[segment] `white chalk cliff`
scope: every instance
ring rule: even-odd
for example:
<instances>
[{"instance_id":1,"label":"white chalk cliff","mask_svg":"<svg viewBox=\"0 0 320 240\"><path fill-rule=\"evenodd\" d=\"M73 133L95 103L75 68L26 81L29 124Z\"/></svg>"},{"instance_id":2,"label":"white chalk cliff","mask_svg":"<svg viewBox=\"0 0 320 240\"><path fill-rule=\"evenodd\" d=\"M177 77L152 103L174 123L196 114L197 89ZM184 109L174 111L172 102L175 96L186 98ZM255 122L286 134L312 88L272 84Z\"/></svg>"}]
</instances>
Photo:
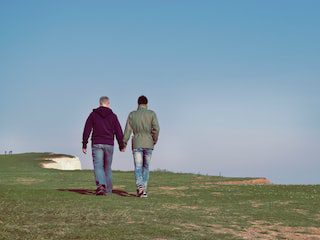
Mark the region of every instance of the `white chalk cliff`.
<instances>
[{"instance_id":1,"label":"white chalk cliff","mask_svg":"<svg viewBox=\"0 0 320 240\"><path fill-rule=\"evenodd\" d=\"M46 163L42 163L42 167L46 168L64 170L81 170L81 163L78 157L59 157L55 158L48 158L44 160L51 160L50 162Z\"/></svg>"}]
</instances>

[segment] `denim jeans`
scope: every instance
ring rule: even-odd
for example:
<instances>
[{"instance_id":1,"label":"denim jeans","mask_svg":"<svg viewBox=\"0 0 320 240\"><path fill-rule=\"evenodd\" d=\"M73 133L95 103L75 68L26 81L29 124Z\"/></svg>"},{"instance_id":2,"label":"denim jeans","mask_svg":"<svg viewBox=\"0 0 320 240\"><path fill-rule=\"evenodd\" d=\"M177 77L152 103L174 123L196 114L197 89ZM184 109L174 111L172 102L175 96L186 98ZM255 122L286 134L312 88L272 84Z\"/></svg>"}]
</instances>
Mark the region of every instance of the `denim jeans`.
<instances>
[{"instance_id":1,"label":"denim jeans","mask_svg":"<svg viewBox=\"0 0 320 240\"><path fill-rule=\"evenodd\" d=\"M152 153L152 149L140 148L136 148L138 149L133 149L133 153L135 170L135 174L136 184L137 188L142 187L147 191L147 187L149 178L149 166L151 159Z\"/></svg>"},{"instance_id":2,"label":"denim jeans","mask_svg":"<svg viewBox=\"0 0 320 240\"><path fill-rule=\"evenodd\" d=\"M96 184L97 186L104 185L106 186L106 192L107 194L111 194L113 185L112 184L112 173L111 166L113 158L113 154L114 146L105 144L93 144L92 147L92 155L93 159L94 169Z\"/></svg>"}]
</instances>

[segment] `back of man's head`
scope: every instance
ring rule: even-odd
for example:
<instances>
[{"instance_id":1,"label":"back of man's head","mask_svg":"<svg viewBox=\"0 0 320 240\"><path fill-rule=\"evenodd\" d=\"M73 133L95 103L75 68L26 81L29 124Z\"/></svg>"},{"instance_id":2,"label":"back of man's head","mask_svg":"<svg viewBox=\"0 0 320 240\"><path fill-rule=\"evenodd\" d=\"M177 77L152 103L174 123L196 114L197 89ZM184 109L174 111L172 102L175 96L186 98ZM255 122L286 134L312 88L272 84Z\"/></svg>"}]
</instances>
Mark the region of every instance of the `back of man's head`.
<instances>
[{"instance_id":1,"label":"back of man's head","mask_svg":"<svg viewBox=\"0 0 320 240\"><path fill-rule=\"evenodd\" d=\"M139 97L138 100L138 105L147 105L148 104L148 100L146 96L143 95Z\"/></svg>"},{"instance_id":2,"label":"back of man's head","mask_svg":"<svg viewBox=\"0 0 320 240\"><path fill-rule=\"evenodd\" d=\"M102 96L101 98L100 96L99 104L100 102L100 106L109 106L110 101L108 97L106 96Z\"/></svg>"}]
</instances>

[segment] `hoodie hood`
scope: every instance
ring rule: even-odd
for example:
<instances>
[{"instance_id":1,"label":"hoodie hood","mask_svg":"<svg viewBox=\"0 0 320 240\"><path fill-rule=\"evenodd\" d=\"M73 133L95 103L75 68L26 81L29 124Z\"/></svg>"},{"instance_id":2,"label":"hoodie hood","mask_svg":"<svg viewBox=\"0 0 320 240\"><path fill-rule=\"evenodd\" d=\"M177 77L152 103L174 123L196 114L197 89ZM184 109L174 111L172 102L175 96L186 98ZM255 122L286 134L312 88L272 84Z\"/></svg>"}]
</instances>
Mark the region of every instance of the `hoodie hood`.
<instances>
[{"instance_id":1,"label":"hoodie hood","mask_svg":"<svg viewBox=\"0 0 320 240\"><path fill-rule=\"evenodd\" d=\"M93 109L93 112L99 115L100 117L105 118L110 115L114 113L113 112L110 108L106 107L103 107L101 106L95 109Z\"/></svg>"}]
</instances>

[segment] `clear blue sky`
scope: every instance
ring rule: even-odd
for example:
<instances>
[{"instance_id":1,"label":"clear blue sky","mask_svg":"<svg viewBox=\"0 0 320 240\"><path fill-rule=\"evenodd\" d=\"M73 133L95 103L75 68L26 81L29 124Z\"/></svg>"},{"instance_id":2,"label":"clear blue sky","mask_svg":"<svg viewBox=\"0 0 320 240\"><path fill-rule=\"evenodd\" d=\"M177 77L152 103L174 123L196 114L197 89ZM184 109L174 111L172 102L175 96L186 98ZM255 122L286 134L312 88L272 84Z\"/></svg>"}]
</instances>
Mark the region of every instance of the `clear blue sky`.
<instances>
[{"instance_id":1,"label":"clear blue sky","mask_svg":"<svg viewBox=\"0 0 320 240\"><path fill-rule=\"evenodd\" d=\"M92 167L90 155L81 155L81 139L84 122L92 109L96 107L100 96L107 95L123 126L130 111L136 108L136 98L143 93L149 97L151 109L157 112L161 128L159 143L154 153L152 167L177 171L229 176L265 176L278 183L320 183L320 14L320 1L133 1L0 1L0 151L11 150L15 152L42 151L62 152L79 156L84 167ZM128 150L125 154L115 153L113 169L133 169L132 155Z\"/></svg>"}]
</instances>

